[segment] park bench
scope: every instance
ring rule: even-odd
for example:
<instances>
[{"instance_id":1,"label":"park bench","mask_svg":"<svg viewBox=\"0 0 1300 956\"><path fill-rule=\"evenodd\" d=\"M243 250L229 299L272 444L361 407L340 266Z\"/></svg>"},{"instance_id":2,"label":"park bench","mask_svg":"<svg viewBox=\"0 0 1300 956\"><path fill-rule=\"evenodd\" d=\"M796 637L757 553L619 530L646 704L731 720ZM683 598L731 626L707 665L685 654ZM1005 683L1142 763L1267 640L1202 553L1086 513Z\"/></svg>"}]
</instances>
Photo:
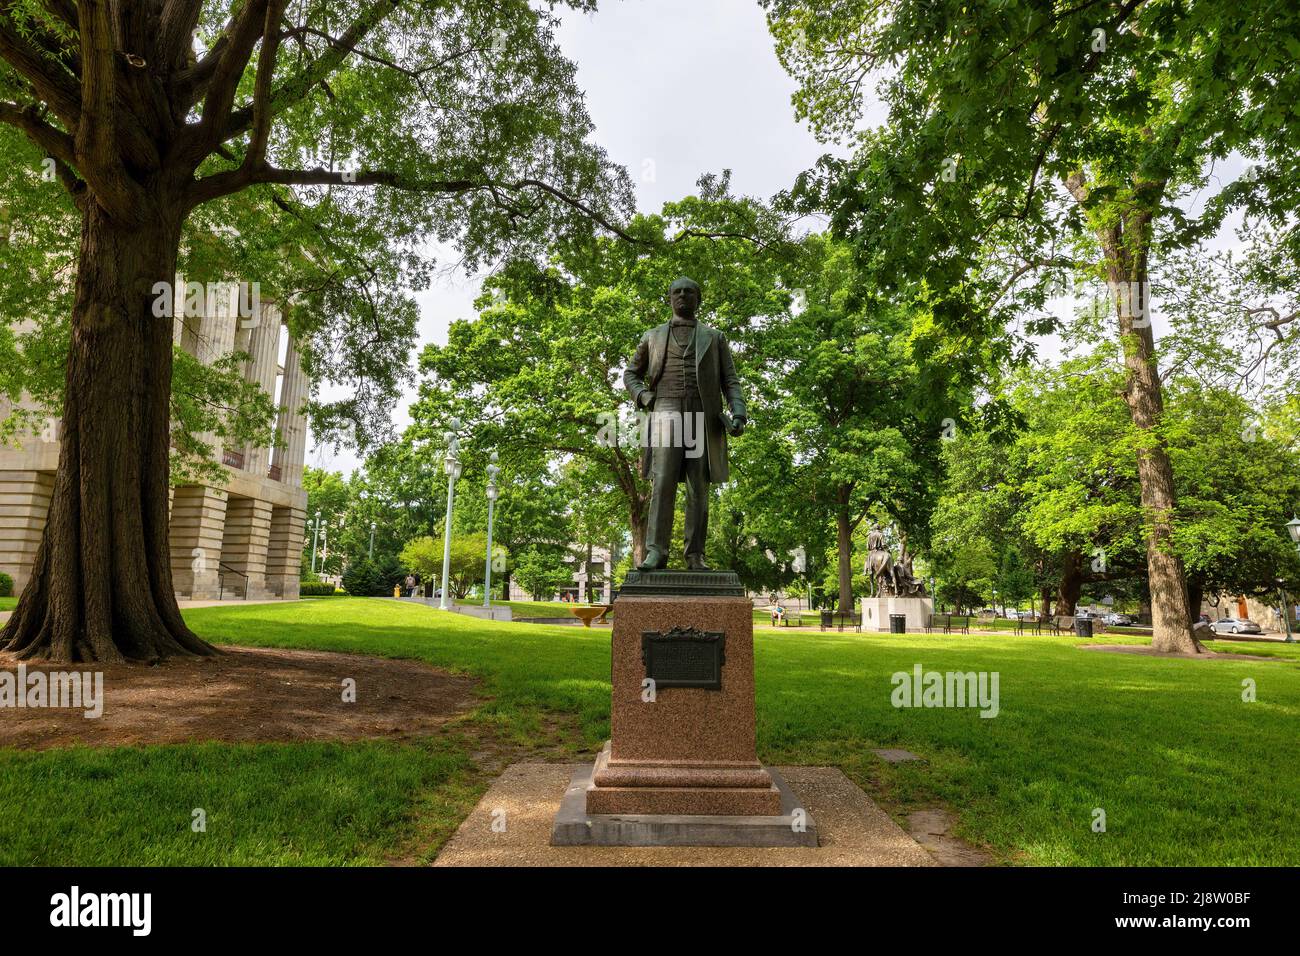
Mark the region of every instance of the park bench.
<instances>
[{"instance_id":1,"label":"park bench","mask_svg":"<svg viewBox=\"0 0 1300 956\"><path fill-rule=\"evenodd\" d=\"M838 630L843 631L847 625L855 630L861 631L860 615L856 612L834 612L823 610L820 614L820 630L826 630L831 627L838 625Z\"/></svg>"},{"instance_id":2,"label":"park bench","mask_svg":"<svg viewBox=\"0 0 1300 956\"><path fill-rule=\"evenodd\" d=\"M1043 629L1043 623L1041 619L1038 615L1033 615L1029 617L1021 617L1017 619L1016 632L1021 635L1027 631L1034 634L1041 634Z\"/></svg>"},{"instance_id":3,"label":"park bench","mask_svg":"<svg viewBox=\"0 0 1300 956\"><path fill-rule=\"evenodd\" d=\"M1074 632L1075 616L1056 616L1051 619L1050 625L1057 634L1071 634Z\"/></svg>"},{"instance_id":4,"label":"park bench","mask_svg":"<svg viewBox=\"0 0 1300 956\"><path fill-rule=\"evenodd\" d=\"M771 619L771 624L774 628L782 626L787 627L793 626L797 627L802 626L802 612L799 610L784 609L784 613L778 614L769 604L768 609Z\"/></svg>"},{"instance_id":5,"label":"park bench","mask_svg":"<svg viewBox=\"0 0 1300 956\"><path fill-rule=\"evenodd\" d=\"M969 618L945 613L943 614L930 614L926 628L927 632L940 630L944 633L950 633L955 629L964 634L969 634Z\"/></svg>"}]
</instances>

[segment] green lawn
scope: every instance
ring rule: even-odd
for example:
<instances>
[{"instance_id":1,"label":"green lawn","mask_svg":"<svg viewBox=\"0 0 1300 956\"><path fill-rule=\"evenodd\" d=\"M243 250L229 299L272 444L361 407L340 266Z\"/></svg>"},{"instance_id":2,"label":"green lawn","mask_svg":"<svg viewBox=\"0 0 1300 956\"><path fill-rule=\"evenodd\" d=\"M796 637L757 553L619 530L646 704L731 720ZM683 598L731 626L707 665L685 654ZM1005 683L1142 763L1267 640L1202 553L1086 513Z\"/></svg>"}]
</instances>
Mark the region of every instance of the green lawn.
<instances>
[{"instance_id":1,"label":"green lawn","mask_svg":"<svg viewBox=\"0 0 1300 956\"><path fill-rule=\"evenodd\" d=\"M494 600L492 605L511 607L514 618L528 618L573 618L572 610L573 604L561 602L529 601L498 601Z\"/></svg>"},{"instance_id":2,"label":"green lawn","mask_svg":"<svg viewBox=\"0 0 1300 956\"><path fill-rule=\"evenodd\" d=\"M958 814L960 835L991 848L999 860L1023 864L1186 865L1300 863L1300 777L1295 744L1300 718L1300 653L1295 646L1216 643L1215 650L1276 656L1277 661L1155 659L1079 650L1075 638L864 634L788 629L756 635L759 750L765 762L839 766L893 812L942 803ZM414 828L426 858L471 806L487 780L474 770L465 741L452 736L406 744L145 747L113 752L78 750L38 753L0 752L0 863L366 863L409 852ZM562 715L571 715L573 747L593 750L608 734L608 632L561 626L494 623L389 601L350 598L294 604L194 609L185 614L196 631L219 643L312 648L414 658L484 678L488 698L471 721L475 730L520 743L536 739ZM996 671L1000 676L1000 714L984 720L974 710L893 708L890 675L919 663L927 670ZM886 766L869 751L881 746L902 746L926 757L925 764ZM191 807L208 809L208 833L189 832ZM1095 807L1106 811L1106 833L1092 832ZM1257 702L1242 702L1242 681L1255 681Z\"/></svg>"},{"instance_id":3,"label":"green lawn","mask_svg":"<svg viewBox=\"0 0 1300 956\"><path fill-rule=\"evenodd\" d=\"M16 606L18 598L16 597L0 597L0 612L9 611L13 609Z\"/></svg>"}]
</instances>

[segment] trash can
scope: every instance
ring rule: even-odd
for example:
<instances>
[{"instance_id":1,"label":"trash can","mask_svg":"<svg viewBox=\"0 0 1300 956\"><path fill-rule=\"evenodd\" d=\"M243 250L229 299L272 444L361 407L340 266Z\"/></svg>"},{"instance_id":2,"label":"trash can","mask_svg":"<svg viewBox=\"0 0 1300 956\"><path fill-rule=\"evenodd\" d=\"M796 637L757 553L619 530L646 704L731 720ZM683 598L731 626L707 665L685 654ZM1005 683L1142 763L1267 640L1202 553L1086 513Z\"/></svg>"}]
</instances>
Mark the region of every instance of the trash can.
<instances>
[{"instance_id":1,"label":"trash can","mask_svg":"<svg viewBox=\"0 0 1300 956\"><path fill-rule=\"evenodd\" d=\"M820 610L820 628L824 630L833 626L833 612L830 610Z\"/></svg>"},{"instance_id":2,"label":"trash can","mask_svg":"<svg viewBox=\"0 0 1300 956\"><path fill-rule=\"evenodd\" d=\"M890 634L901 634L906 633L906 614L889 614L890 626Z\"/></svg>"},{"instance_id":3,"label":"trash can","mask_svg":"<svg viewBox=\"0 0 1300 956\"><path fill-rule=\"evenodd\" d=\"M1075 629L1077 637L1086 638L1091 638L1093 635L1093 623L1091 619L1082 617L1076 617L1075 622Z\"/></svg>"}]
</instances>

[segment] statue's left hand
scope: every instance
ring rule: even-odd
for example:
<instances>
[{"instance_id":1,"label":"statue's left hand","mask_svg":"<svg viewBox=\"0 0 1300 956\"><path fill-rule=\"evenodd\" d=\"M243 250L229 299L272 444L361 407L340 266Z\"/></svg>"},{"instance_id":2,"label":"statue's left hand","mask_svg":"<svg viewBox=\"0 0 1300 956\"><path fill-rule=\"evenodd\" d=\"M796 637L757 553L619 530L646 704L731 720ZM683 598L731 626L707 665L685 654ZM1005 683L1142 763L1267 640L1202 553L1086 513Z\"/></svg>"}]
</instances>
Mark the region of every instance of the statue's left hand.
<instances>
[{"instance_id":1,"label":"statue's left hand","mask_svg":"<svg viewBox=\"0 0 1300 956\"><path fill-rule=\"evenodd\" d=\"M734 437L737 437L744 433L747 423L747 418L744 414L734 416L732 420L732 426L729 433Z\"/></svg>"}]
</instances>

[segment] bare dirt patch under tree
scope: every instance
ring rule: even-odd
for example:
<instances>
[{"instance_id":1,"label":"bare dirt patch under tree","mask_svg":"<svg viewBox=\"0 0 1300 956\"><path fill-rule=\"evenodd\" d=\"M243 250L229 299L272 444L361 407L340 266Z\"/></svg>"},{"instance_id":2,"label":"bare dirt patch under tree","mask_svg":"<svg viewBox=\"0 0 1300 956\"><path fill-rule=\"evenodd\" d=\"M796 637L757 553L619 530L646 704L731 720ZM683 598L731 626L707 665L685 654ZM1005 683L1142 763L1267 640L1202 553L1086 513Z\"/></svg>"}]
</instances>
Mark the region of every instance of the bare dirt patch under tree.
<instances>
[{"instance_id":1,"label":"bare dirt patch under tree","mask_svg":"<svg viewBox=\"0 0 1300 956\"><path fill-rule=\"evenodd\" d=\"M476 705L476 679L444 673L420 662L324 652L228 647L215 657L174 659L158 667L135 664L89 664L64 668L103 671L103 716L87 720L80 709L0 708L0 746L39 749L77 744L109 746L209 741L234 742L395 739L434 734L449 720ZM15 672L19 662L14 654L0 652L0 670ZM355 703L344 702L344 679L355 680ZM27 672L57 670L60 666L26 664Z\"/></svg>"}]
</instances>

